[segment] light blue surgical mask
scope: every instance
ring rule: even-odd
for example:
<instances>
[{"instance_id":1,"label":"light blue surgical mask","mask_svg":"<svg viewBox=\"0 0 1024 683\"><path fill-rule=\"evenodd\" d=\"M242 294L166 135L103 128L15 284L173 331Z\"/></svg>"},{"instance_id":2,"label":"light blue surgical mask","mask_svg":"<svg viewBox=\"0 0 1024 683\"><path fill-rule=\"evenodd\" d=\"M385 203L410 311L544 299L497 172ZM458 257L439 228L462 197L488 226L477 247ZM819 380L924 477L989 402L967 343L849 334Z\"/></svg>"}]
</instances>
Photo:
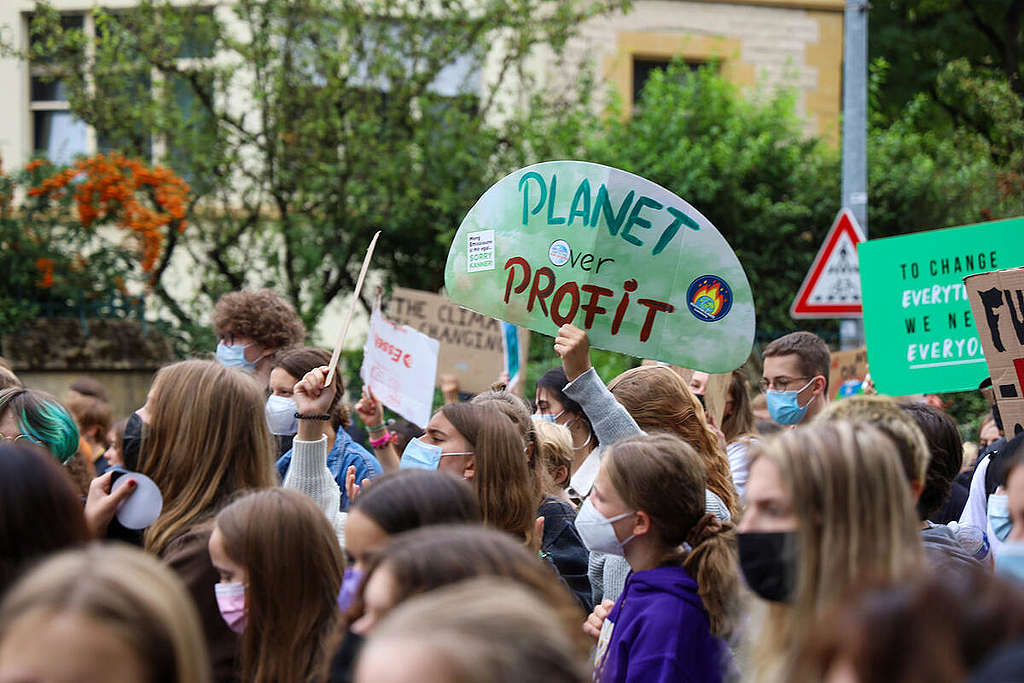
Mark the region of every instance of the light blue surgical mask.
<instances>
[{"instance_id":1,"label":"light blue surgical mask","mask_svg":"<svg viewBox=\"0 0 1024 683\"><path fill-rule=\"evenodd\" d=\"M437 470L443 455L471 455L471 452L442 453L442 447L425 443L418 438L413 438L408 443L402 455L400 462L400 469L416 469Z\"/></svg>"},{"instance_id":2,"label":"light blue surgical mask","mask_svg":"<svg viewBox=\"0 0 1024 683\"><path fill-rule=\"evenodd\" d=\"M1000 541L1005 541L1009 534L1012 526L1007 495L995 494L991 494L988 499L987 512L988 519L995 535Z\"/></svg>"},{"instance_id":3,"label":"light blue surgical mask","mask_svg":"<svg viewBox=\"0 0 1024 683\"><path fill-rule=\"evenodd\" d=\"M1009 578L1018 582L1024 582L1024 542L1015 541L1004 544L995 557L995 571L999 574Z\"/></svg>"},{"instance_id":4,"label":"light blue surgical mask","mask_svg":"<svg viewBox=\"0 0 1024 683\"><path fill-rule=\"evenodd\" d=\"M814 382L813 378L799 390L781 391L772 389L766 390L766 403L771 419L779 424L788 426L798 424L805 416L810 405L810 401L804 406L800 406L798 400L798 394Z\"/></svg>"},{"instance_id":5,"label":"light blue surgical mask","mask_svg":"<svg viewBox=\"0 0 1024 683\"><path fill-rule=\"evenodd\" d=\"M537 417L542 420L549 423L557 423L557 419L564 414L565 410L564 409L556 415L545 413L538 414Z\"/></svg>"},{"instance_id":6,"label":"light blue surgical mask","mask_svg":"<svg viewBox=\"0 0 1024 683\"><path fill-rule=\"evenodd\" d=\"M245 359L245 350L249 345L233 345L229 346L219 341L216 352L216 360L226 367L237 368L252 375L256 368L256 364Z\"/></svg>"}]
</instances>

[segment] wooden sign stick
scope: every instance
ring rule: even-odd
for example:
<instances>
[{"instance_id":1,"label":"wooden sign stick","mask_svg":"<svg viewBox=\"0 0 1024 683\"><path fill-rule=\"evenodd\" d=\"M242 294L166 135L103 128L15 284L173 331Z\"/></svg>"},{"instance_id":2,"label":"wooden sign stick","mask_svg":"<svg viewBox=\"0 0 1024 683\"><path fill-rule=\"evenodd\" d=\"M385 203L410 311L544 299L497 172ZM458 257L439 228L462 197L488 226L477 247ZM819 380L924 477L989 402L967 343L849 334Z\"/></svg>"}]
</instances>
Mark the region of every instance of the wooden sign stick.
<instances>
[{"instance_id":1,"label":"wooden sign stick","mask_svg":"<svg viewBox=\"0 0 1024 683\"><path fill-rule=\"evenodd\" d=\"M377 231L372 239L361 267L351 303L339 336L334 347L330 364L330 370L325 382L324 387L330 386L334 378L339 357L355 310L359 302L359 297L373 252L381 231Z\"/></svg>"}]
</instances>

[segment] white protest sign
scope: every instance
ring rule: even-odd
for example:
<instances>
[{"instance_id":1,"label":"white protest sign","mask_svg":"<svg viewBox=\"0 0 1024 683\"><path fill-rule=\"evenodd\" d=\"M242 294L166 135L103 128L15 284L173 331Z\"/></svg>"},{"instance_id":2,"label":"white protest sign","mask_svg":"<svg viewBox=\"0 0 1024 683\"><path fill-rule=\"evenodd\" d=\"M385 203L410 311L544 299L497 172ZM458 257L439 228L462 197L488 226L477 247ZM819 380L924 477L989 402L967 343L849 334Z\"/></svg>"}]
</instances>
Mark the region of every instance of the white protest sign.
<instances>
[{"instance_id":1,"label":"white protest sign","mask_svg":"<svg viewBox=\"0 0 1024 683\"><path fill-rule=\"evenodd\" d=\"M375 306L370 321L360 376L383 404L411 422L424 428L430 420L440 342L406 325L396 325L383 316L379 308Z\"/></svg>"}]
</instances>

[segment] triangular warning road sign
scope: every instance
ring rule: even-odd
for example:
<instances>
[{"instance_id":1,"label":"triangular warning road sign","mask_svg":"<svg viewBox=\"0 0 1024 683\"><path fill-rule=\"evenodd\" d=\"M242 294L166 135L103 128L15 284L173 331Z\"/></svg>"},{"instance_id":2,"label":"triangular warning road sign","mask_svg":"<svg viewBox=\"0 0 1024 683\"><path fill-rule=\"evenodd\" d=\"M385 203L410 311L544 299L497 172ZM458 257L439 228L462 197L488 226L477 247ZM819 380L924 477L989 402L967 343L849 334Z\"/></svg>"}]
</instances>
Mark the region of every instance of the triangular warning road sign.
<instances>
[{"instance_id":1,"label":"triangular warning road sign","mask_svg":"<svg viewBox=\"0 0 1024 683\"><path fill-rule=\"evenodd\" d=\"M794 318L823 318L862 317L860 280L857 256L857 244L866 239L851 210L846 207L839 212L795 298L789 313Z\"/></svg>"}]
</instances>

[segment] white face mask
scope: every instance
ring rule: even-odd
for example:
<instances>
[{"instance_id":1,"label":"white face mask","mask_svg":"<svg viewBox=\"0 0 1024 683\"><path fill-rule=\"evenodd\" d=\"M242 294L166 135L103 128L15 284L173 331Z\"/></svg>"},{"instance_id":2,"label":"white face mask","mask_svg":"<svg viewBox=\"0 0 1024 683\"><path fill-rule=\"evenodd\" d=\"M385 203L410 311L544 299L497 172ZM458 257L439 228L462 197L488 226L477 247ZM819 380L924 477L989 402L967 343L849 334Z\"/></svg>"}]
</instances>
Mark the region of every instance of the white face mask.
<instances>
[{"instance_id":1,"label":"white face mask","mask_svg":"<svg viewBox=\"0 0 1024 683\"><path fill-rule=\"evenodd\" d=\"M589 497L581 507L575 521L575 525L584 543L590 551L620 556L624 556L624 546L633 539L633 534L623 541L619 541L612 524L635 513L630 511L610 518L604 517L593 505Z\"/></svg>"},{"instance_id":2,"label":"white face mask","mask_svg":"<svg viewBox=\"0 0 1024 683\"><path fill-rule=\"evenodd\" d=\"M298 421L294 414L299 411L296 402L290 398L275 395L271 395L267 400L265 408L266 419L271 433L275 435L292 435L297 433Z\"/></svg>"}]
</instances>

